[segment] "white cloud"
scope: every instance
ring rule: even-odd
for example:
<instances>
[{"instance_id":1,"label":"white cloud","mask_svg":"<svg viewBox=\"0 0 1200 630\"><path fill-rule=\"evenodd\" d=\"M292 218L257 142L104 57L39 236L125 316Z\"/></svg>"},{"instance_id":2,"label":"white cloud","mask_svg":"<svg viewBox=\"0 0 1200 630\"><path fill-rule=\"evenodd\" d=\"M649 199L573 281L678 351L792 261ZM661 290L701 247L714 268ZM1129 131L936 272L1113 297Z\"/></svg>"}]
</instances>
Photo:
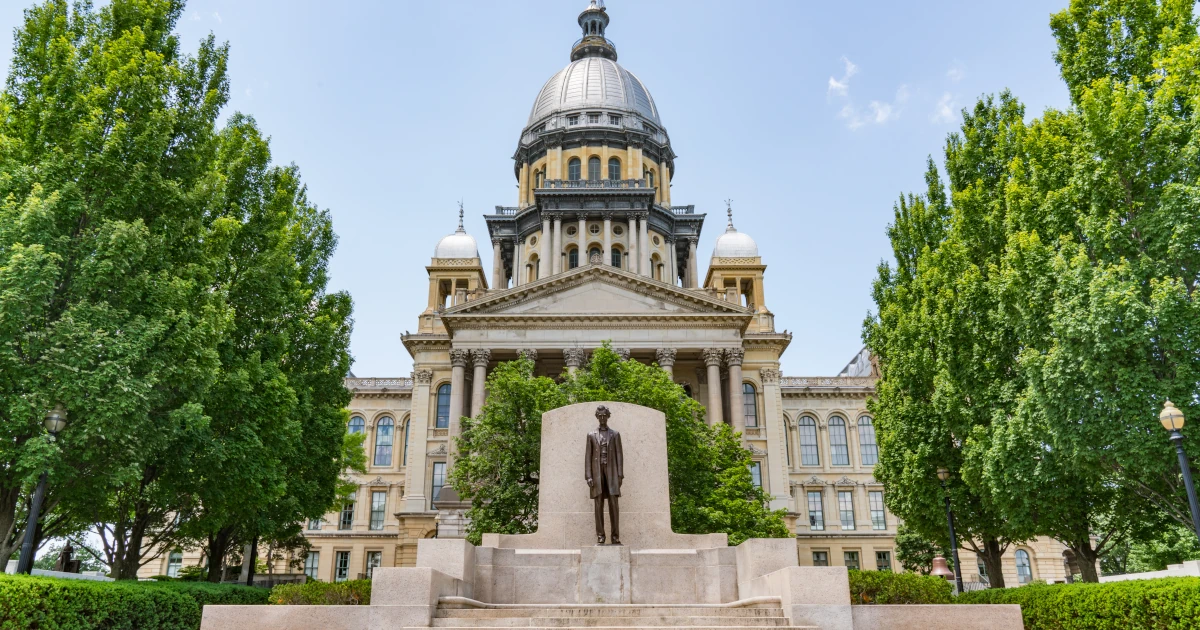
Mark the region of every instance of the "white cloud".
<instances>
[{"instance_id":1,"label":"white cloud","mask_svg":"<svg viewBox=\"0 0 1200 630\"><path fill-rule=\"evenodd\" d=\"M836 94L844 97L848 96L849 84L849 79L859 72L857 66L847 58L843 56L841 59L844 65L844 74L840 80L831 76L828 81L828 94Z\"/></svg>"},{"instance_id":2,"label":"white cloud","mask_svg":"<svg viewBox=\"0 0 1200 630\"><path fill-rule=\"evenodd\" d=\"M949 80L953 82L960 82L966 75L966 69L965 64L957 60L955 60L945 74Z\"/></svg>"},{"instance_id":3,"label":"white cloud","mask_svg":"<svg viewBox=\"0 0 1200 630\"><path fill-rule=\"evenodd\" d=\"M945 124L952 123L956 117L956 111L959 107L951 93L945 92L935 106L933 115L931 117L931 122Z\"/></svg>"},{"instance_id":4,"label":"white cloud","mask_svg":"<svg viewBox=\"0 0 1200 630\"><path fill-rule=\"evenodd\" d=\"M213 17L219 22L217 23L222 23L223 21L221 17L218 12L213 12Z\"/></svg>"},{"instance_id":5,"label":"white cloud","mask_svg":"<svg viewBox=\"0 0 1200 630\"><path fill-rule=\"evenodd\" d=\"M909 95L909 90L907 85L903 84L897 89L895 100L896 104L901 104L905 103L908 99Z\"/></svg>"},{"instance_id":6,"label":"white cloud","mask_svg":"<svg viewBox=\"0 0 1200 630\"><path fill-rule=\"evenodd\" d=\"M191 21L200 21L202 18L198 11L193 11L190 16L189 19Z\"/></svg>"}]
</instances>

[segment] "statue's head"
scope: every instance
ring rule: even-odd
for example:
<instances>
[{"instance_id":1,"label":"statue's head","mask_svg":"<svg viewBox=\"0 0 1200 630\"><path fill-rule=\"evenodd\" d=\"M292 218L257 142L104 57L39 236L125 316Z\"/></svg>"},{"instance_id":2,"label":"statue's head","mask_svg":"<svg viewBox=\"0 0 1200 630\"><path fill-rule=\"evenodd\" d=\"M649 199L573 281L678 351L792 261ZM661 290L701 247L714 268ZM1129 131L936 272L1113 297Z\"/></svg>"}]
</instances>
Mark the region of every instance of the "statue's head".
<instances>
[{"instance_id":1,"label":"statue's head","mask_svg":"<svg viewBox=\"0 0 1200 630\"><path fill-rule=\"evenodd\" d=\"M595 413L596 417L602 426L606 425L609 418L611 414L608 408L603 405L599 405Z\"/></svg>"}]
</instances>

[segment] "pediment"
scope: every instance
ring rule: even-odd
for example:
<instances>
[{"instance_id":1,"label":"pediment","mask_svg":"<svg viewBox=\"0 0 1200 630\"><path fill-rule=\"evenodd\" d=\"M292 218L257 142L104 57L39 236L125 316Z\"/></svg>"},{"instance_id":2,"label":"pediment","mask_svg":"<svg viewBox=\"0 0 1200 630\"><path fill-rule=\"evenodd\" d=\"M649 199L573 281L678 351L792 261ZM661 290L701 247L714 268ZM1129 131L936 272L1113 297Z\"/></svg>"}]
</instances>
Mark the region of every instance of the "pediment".
<instances>
[{"instance_id":1,"label":"pediment","mask_svg":"<svg viewBox=\"0 0 1200 630\"><path fill-rule=\"evenodd\" d=\"M511 316L575 316L579 315L607 317L652 315L657 316L719 315L746 316L751 314L748 309L713 298L699 291L683 289L608 266L591 265L464 304L447 311L443 317L500 315Z\"/></svg>"}]
</instances>

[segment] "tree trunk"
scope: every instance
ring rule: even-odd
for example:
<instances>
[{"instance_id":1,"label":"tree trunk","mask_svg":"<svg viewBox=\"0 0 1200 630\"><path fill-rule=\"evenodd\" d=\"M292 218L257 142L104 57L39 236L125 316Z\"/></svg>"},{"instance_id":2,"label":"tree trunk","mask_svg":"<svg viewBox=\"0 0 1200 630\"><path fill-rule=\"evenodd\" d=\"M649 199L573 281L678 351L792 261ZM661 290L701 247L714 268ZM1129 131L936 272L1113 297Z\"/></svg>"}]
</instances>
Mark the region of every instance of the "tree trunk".
<instances>
[{"instance_id":1,"label":"tree trunk","mask_svg":"<svg viewBox=\"0 0 1200 630\"><path fill-rule=\"evenodd\" d=\"M208 535L208 572L207 581L213 583L220 583L223 577L224 565L224 560L233 539L233 526L228 526Z\"/></svg>"},{"instance_id":2,"label":"tree trunk","mask_svg":"<svg viewBox=\"0 0 1200 630\"><path fill-rule=\"evenodd\" d=\"M19 549L21 541L21 529L18 522L16 509L20 498L20 484L4 488L0 493L0 567L4 567L13 554Z\"/></svg>"},{"instance_id":3,"label":"tree trunk","mask_svg":"<svg viewBox=\"0 0 1200 630\"><path fill-rule=\"evenodd\" d=\"M248 551L246 560L248 561L247 568L246 586L252 586L255 573L257 554L258 537L254 536L248 546Z\"/></svg>"},{"instance_id":4,"label":"tree trunk","mask_svg":"<svg viewBox=\"0 0 1200 630\"><path fill-rule=\"evenodd\" d=\"M1099 577L1096 565L1099 555L1092 546L1090 539L1086 538L1081 541L1076 541L1068 545L1075 555L1076 563L1080 571L1082 581L1086 583L1099 583Z\"/></svg>"},{"instance_id":5,"label":"tree trunk","mask_svg":"<svg viewBox=\"0 0 1200 630\"><path fill-rule=\"evenodd\" d=\"M984 541L983 551L982 555L988 576L989 588L1005 588L1005 583L1004 579L1002 559L1003 555L1003 548L997 539L991 538Z\"/></svg>"}]
</instances>

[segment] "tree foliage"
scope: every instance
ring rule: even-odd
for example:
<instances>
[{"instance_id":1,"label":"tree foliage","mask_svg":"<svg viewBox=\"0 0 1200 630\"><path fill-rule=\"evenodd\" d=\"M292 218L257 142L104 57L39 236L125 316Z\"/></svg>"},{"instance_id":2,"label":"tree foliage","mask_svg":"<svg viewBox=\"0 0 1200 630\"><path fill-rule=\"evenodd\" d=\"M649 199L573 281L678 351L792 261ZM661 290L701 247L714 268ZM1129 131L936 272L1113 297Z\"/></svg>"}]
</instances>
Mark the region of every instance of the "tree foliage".
<instances>
[{"instance_id":1,"label":"tree foliage","mask_svg":"<svg viewBox=\"0 0 1200 630\"><path fill-rule=\"evenodd\" d=\"M666 417L668 470L673 530L680 533L727 532L732 545L751 537L790 537L781 511L769 511L764 490L753 485L749 467L752 456L726 424L710 427L704 423L704 407L691 398L660 367L622 359L606 344L594 352L588 365L556 382L546 377L533 377L533 363L525 359L500 364L488 378L488 399L477 419L463 418L463 432L458 442L460 454L449 480L464 501L470 501L468 539L478 543L483 533L527 533L537 530L538 476L540 461L541 414L572 403L595 401L627 402L660 410Z\"/></svg>"}]
</instances>

